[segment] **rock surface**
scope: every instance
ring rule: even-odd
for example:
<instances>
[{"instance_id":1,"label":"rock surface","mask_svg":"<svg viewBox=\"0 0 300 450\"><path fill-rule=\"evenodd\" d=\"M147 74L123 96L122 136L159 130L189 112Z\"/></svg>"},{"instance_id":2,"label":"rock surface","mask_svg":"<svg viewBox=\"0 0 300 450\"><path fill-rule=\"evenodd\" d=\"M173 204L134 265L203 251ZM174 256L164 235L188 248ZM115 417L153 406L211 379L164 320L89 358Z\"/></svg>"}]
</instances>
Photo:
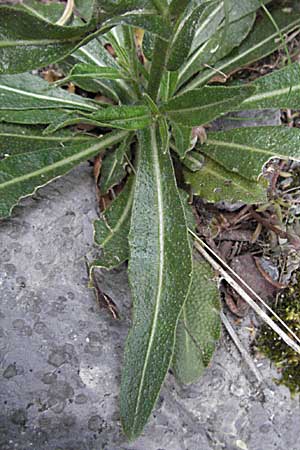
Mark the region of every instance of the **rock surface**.
<instances>
[{"instance_id":1,"label":"rock surface","mask_svg":"<svg viewBox=\"0 0 300 450\"><path fill-rule=\"evenodd\" d=\"M298 397L292 400L286 388L275 385L272 381L274 373L266 359L258 364L265 382L260 388L231 341L224 336L211 365L199 383L185 387L177 385L172 375L168 376L155 410L142 436L133 443L128 443L122 433L119 421L118 396L124 343L130 322L130 298L125 269L99 274L98 279L102 290L112 297L121 312L121 321L114 320L96 302L93 291L89 290L85 258L92 249L92 220L96 218L93 184L88 164L84 164L65 177L50 184L16 208L11 219L3 221L0 226L0 449L5 450L228 450L300 450L299 424L300 412ZM249 339L246 320L239 327L243 341Z\"/></svg>"}]
</instances>

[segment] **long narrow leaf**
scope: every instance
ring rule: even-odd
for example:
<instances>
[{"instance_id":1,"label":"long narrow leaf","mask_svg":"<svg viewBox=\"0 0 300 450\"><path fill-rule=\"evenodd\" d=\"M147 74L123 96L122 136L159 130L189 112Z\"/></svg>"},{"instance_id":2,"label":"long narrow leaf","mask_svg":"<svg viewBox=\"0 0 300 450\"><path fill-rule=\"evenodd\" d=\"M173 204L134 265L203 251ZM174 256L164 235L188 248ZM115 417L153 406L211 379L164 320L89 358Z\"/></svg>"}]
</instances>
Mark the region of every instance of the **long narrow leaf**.
<instances>
[{"instance_id":1,"label":"long narrow leaf","mask_svg":"<svg viewBox=\"0 0 300 450\"><path fill-rule=\"evenodd\" d=\"M51 151L42 149L38 151L29 152L7 157L0 161L0 217L5 217L9 215L14 207L20 199L33 193L37 189L54 179L66 173L79 163L95 155L104 149L115 144L125 138L127 133L123 131L109 134L99 139L91 139L91 142L79 143L65 147L59 146Z\"/></svg>"},{"instance_id":2,"label":"long narrow leaf","mask_svg":"<svg viewBox=\"0 0 300 450\"><path fill-rule=\"evenodd\" d=\"M216 64L213 69L208 69L198 76L186 86L182 92L198 87L206 83L218 73L221 72L227 74L232 72L243 66L250 64L270 54L274 51L282 46L278 33L274 26L270 21L268 17L265 17L258 21L253 29L242 45L237 48L227 57ZM280 9L272 12L273 17L282 33L286 33L300 27L300 15L293 12L287 12Z\"/></svg>"},{"instance_id":3,"label":"long narrow leaf","mask_svg":"<svg viewBox=\"0 0 300 450\"><path fill-rule=\"evenodd\" d=\"M201 148L201 151L230 171L238 173L244 177L251 180L255 180L261 175L264 164L274 157L286 159L300 159L300 130L296 128L280 127L248 127L235 129L223 132L210 133L206 142Z\"/></svg>"},{"instance_id":4,"label":"long narrow leaf","mask_svg":"<svg viewBox=\"0 0 300 450\"><path fill-rule=\"evenodd\" d=\"M128 238L133 197L133 176L127 182L126 186L122 192L102 215L102 219L94 221L94 237L95 241L102 249L102 256L92 263L92 267L95 267L109 269L116 267L128 259L129 253L128 242Z\"/></svg>"},{"instance_id":5,"label":"long narrow leaf","mask_svg":"<svg viewBox=\"0 0 300 450\"><path fill-rule=\"evenodd\" d=\"M268 75L257 79L253 84L256 88L255 94L244 101L241 105L239 109L254 109L283 108L300 109L300 66L299 62L296 62L290 66L290 65L280 70L275 71Z\"/></svg>"},{"instance_id":6,"label":"long narrow leaf","mask_svg":"<svg viewBox=\"0 0 300 450\"><path fill-rule=\"evenodd\" d=\"M170 119L175 122L185 126L198 126L209 122L224 113L233 110L245 99L255 92L255 87L241 86L243 87L205 87L201 89L196 89L175 97L161 107L161 111L167 114Z\"/></svg>"},{"instance_id":7,"label":"long narrow leaf","mask_svg":"<svg viewBox=\"0 0 300 450\"><path fill-rule=\"evenodd\" d=\"M195 382L202 374L204 370L208 365L215 350L216 345L221 335L221 323L219 314L220 306L219 294L213 271L208 263L204 261L194 261L193 268L192 283L177 326L173 365L176 378L181 382L187 384Z\"/></svg>"},{"instance_id":8,"label":"long narrow leaf","mask_svg":"<svg viewBox=\"0 0 300 450\"><path fill-rule=\"evenodd\" d=\"M129 242L130 248L129 274L134 304L133 324L127 340L121 390L121 418L124 429L128 437L132 439L140 434L152 410L169 367L172 357L177 321L190 284L191 262L191 254L183 208L176 185L170 155L162 153L154 125L151 129L140 131L140 153L137 172Z\"/></svg>"},{"instance_id":9,"label":"long narrow leaf","mask_svg":"<svg viewBox=\"0 0 300 450\"><path fill-rule=\"evenodd\" d=\"M42 67L59 60L71 53L80 42L95 25L90 23L77 27L64 27L53 24L34 14L17 8L2 5L0 8L0 73L13 73L24 72L31 69Z\"/></svg>"},{"instance_id":10,"label":"long narrow leaf","mask_svg":"<svg viewBox=\"0 0 300 450\"><path fill-rule=\"evenodd\" d=\"M201 168L196 171L184 170L184 176L185 182L191 186L193 194L212 202L220 202L225 201L233 203L240 201L246 204L253 203L258 203L267 201L267 196L266 187L256 181L248 179L239 175L238 173L227 170L222 166L208 156L206 156Z\"/></svg>"},{"instance_id":11,"label":"long narrow leaf","mask_svg":"<svg viewBox=\"0 0 300 450\"><path fill-rule=\"evenodd\" d=\"M22 74L8 75L0 75L0 115L2 110L43 109L58 108L77 109L81 109L85 111L94 111L98 109L95 103L81 96L75 94L71 94L64 90L53 86L39 77L27 73Z\"/></svg>"}]
</instances>

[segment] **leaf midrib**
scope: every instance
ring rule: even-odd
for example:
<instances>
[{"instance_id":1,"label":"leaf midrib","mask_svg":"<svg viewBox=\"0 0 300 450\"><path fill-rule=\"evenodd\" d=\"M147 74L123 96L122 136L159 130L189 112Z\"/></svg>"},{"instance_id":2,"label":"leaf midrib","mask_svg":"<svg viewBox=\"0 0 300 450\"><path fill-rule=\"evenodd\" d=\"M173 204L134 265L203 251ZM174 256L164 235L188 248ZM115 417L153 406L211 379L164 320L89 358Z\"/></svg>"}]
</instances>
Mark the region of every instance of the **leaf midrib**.
<instances>
[{"instance_id":1,"label":"leaf midrib","mask_svg":"<svg viewBox=\"0 0 300 450\"><path fill-rule=\"evenodd\" d=\"M291 86L284 88L279 89L275 89L271 91L263 92L250 97L245 100L244 100L242 104L254 102L258 100L262 100L282 95L291 93L292 94L295 92L300 90L300 85L291 85Z\"/></svg>"},{"instance_id":2,"label":"leaf midrib","mask_svg":"<svg viewBox=\"0 0 300 450\"><path fill-rule=\"evenodd\" d=\"M155 306L149 339L147 346L147 350L140 380L133 423L133 427L134 429L138 418L138 414L141 401L143 387L149 360L158 323L158 316L160 308L162 287L163 285L164 257L164 225L163 202L161 179L161 176L159 164L157 143L155 126L151 126L151 136L153 164L155 178L157 189L158 222L159 248L158 284L156 294Z\"/></svg>"},{"instance_id":3,"label":"leaf midrib","mask_svg":"<svg viewBox=\"0 0 300 450\"><path fill-rule=\"evenodd\" d=\"M131 189L131 191L125 207L124 210L117 223L113 228L107 226L107 223L106 225L110 233L102 242L101 244L100 244L102 248L115 236L116 232L120 229L121 225L125 222L126 218L127 217L132 205L133 193L133 189Z\"/></svg>"},{"instance_id":4,"label":"leaf midrib","mask_svg":"<svg viewBox=\"0 0 300 450\"><path fill-rule=\"evenodd\" d=\"M85 157L89 156L103 148L118 142L127 135L127 132L122 131L117 134L105 138L98 143L89 148L56 162L49 165L45 167L23 175L19 176L0 184L0 190L5 189L7 186L19 183L49 172L72 163ZM16 158L17 156L11 156ZM4 172L6 175L8 173Z\"/></svg>"},{"instance_id":5,"label":"leaf midrib","mask_svg":"<svg viewBox=\"0 0 300 450\"><path fill-rule=\"evenodd\" d=\"M31 97L39 99L44 100L60 103L68 104L71 105L75 105L79 107L89 109L96 110L99 108L93 106L89 104L73 101L58 97L54 97L48 96L44 94L40 94L19 89L3 85L0 85L0 91L2 90L6 91L13 92L22 96ZM23 109L41 109L39 108L31 108L28 107ZM5 108L6 110L11 108ZM49 106L46 107L49 109ZM0 108L0 112L2 108Z\"/></svg>"}]
</instances>

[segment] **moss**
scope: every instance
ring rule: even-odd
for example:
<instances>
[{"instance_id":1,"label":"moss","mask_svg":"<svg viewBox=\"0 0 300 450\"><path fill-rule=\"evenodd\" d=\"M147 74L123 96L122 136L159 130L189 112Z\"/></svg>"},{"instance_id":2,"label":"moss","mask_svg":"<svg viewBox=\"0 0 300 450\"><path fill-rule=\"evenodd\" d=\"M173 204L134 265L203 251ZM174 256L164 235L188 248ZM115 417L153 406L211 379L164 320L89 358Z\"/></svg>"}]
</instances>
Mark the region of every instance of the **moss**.
<instances>
[{"instance_id":1,"label":"moss","mask_svg":"<svg viewBox=\"0 0 300 450\"><path fill-rule=\"evenodd\" d=\"M275 381L288 387L292 395L300 393L300 355L295 352L270 328L266 325L263 325L260 330L260 333L256 341L257 350L270 358L278 368L281 374L281 378ZM281 296L278 302L277 306L273 306L276 312L295 334L300 338L300 271L297 275L296 283Z\"/></svg>"}]
</instances>

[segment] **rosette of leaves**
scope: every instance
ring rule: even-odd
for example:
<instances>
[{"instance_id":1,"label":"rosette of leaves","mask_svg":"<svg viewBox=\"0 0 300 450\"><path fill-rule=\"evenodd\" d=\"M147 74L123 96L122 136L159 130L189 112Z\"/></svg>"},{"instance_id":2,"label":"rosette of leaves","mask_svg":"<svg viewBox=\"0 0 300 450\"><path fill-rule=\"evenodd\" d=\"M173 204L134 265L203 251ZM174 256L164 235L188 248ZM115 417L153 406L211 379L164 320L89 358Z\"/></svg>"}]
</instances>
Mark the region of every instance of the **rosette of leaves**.
<instances>
[{"instance_id":1,"label":"rosette of leaves","mask_svg":"<svg viewBox=\"0 0 300 450\"><path fill-rule=\"evenodd\" d=\"M103 250L92 266L111 269L128 260L128 272L133 301L132 325L126 344L121 391L121 418L125 433L132 440L141 433L151 413L170 367L181 382L189 383L197 380L210 360L220 336L219 301L214 275L207 264L192 258L193 243L188 231L194 228L191 206L184 191L199 195L211 202L220 201L264 202L267 193L261 178L263 165L273 157L300 158L300 130L282 127L250 127L221 132L209 132L205 144L196 143L192 138L192 128L204 125L227 112L243 110L300 107L300 63L291 64L251 83L225 83L231 73L283 47L282 38L300 29L300 15L289 5L282 9L273 2L267 2L273 18L272 22L259 0L190 1L186 0L112 0L108 2L78 0L66 23L61 24L62 4L46 4L30 0L14 6L0 6L0 215L7 218L18 201L54 179L61 176L83 161L101 154L102 164L99 189L102 195L117 185L119 193L94 224L96 242ZM63 82L51 84L29 72L51 63L58 63L66 73ZM144 30L143 42L136 41L135 28ZM79 89L73 94L64 88L70 81ZM110 104L97 101L97 93L110 99ZM77 124L90 125L78 129Z\"/></svg>"}]
</instances>

